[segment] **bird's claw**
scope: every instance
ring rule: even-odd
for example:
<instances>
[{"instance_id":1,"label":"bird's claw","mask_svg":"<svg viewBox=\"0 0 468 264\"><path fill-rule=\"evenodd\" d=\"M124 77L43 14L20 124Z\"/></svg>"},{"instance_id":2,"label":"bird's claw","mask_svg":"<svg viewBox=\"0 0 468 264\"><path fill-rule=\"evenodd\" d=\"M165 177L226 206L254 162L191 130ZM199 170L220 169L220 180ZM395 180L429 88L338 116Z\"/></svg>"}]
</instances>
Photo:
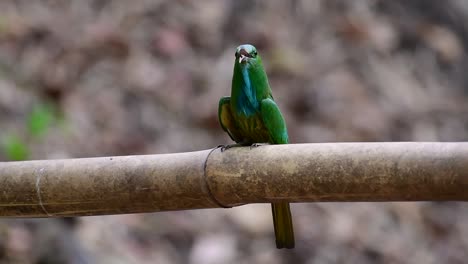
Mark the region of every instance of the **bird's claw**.
<instances>
[{"instance_id":1,"label":"bird's claw","mask_svg":"<svg viewBox=\"0 0 468 264\"><path fill-rule=\"evenodd\" d=\"M220 148L220 151L223 152L228 149L233 147L234 146L236 145L218 145L217 148Z\"/></svg>"},{"instance_id":2,"label":"bird's claw","mask_svg":"<svg viewBox=\"0 0 468 264\"><path fill-rule=\"evenodd\" d=\"M247 144L241 143L235 143L237 144L222 145L218 145L217 148L220 148L220 151L223 152L228 149L235 147L248 146ZM251 149L261 146L266 145L270 145L267 143L254 143L249 146L250 150Z\"/></svg>"},{"instance_id":3,"label":"bird's claw","mask_svg":"<svg viewBox=\"0 0 468 264\"><path fill-rule=\"evenodd\" d=\"M220 151L223 152L226 150L227 145L219 145L215 148L220 148Z\"/></svg>"},{"instance_id":4,"label":"bird's claw","mask_svg":"<svg viewBox=\"0 0 468 264\"><path fill-rule=\"evenodd\" d=\"M268 145L270 144L267 143L254 143L250 145L250 149L256 148L261 146Z\"/></svg>"}]
</instances>

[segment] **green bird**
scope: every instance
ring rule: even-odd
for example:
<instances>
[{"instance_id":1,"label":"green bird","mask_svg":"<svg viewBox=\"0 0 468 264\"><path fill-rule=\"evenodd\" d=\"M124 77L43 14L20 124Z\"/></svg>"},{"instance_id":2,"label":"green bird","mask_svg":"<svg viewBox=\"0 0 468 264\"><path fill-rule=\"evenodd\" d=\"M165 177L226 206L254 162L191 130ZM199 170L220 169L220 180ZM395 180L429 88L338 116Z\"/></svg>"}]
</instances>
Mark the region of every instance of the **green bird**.
<instances>
[{"instance_id":1,"label":"green bird","mask_svg":"<svg viewBox=\"0 0 468 264\"><path fill-rule=\"evenodd\" d=\"M283 117L278 107L273 98L272 93L264 67L255 47L248 44L240 45L236 50L234 68L231 91L231 97L222 97L219 102L218 117L222 128L237 144L225 146L223 148L229 148L236 145L247 146L255 145L259 143L280 144L288 144L288 135L286 125ZM294 248L294 234L291 213L289 203L285 202L272 203L273 221L277 248Z\"/></svg>"}]
</instances>

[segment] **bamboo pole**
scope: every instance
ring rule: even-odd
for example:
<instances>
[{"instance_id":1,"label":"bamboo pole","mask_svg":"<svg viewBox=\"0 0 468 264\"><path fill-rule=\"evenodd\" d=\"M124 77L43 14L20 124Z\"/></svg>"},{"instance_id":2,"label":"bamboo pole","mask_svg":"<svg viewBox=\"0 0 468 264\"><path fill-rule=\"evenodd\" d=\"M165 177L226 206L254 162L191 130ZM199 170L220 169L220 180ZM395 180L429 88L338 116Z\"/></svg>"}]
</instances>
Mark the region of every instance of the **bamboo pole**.
<instances>
[{"instance_id":1,"label":"bamboo pole","mask_svg":"<svg viewBox=\"0 0 468 264\"><path fill-rule=\"evenodd\" d=\"M267 203L280 200L294 202L337 201L413 201L430 200L434 201L451 200L468 201L468 143L338 143L271 145L253 148L245 147L232 148L222 152L219 148L195 152L155 155L128 156L59 160L46 160L15 162L0 162L0 216L23 217L43 217L76 216L129 213L224 207L229 207L250 203Z\"/></svg>"}]
</instances>

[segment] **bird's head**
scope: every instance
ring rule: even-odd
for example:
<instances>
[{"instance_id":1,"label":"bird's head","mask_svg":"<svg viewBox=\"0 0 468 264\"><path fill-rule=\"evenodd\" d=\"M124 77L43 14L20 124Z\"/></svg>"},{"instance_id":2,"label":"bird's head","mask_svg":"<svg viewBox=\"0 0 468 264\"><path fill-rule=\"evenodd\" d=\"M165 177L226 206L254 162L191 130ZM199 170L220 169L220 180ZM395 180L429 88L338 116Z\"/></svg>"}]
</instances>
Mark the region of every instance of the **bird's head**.
<instances>
[{"instance_id":1,"label":"bird's head","mask_svg":"<svg viewBox=\"0 0 468 264\"><path fill-rule=\"evenodd\" d=\"M244 44L237 47L235 55L236 59L237 60L235 61L241 65L251 64L251 63L256 61L259 57L256 48L252 45L248 44Z\"/></svg>"}]
</instances>

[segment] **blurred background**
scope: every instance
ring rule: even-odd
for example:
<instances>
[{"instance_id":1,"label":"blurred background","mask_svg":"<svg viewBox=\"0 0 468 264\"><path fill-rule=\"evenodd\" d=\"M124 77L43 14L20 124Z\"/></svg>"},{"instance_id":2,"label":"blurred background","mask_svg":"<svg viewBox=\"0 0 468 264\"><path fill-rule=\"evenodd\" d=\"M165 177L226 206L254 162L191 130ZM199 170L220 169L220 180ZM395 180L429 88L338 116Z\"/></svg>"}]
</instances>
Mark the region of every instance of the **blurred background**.
<instances>
[{"instance_id":1,"label":"blurred background","mask_svg":"<svg viewBox=\"0 0 468 264\"><path fill-rule=\"evenodd\" d=\"M118 1L100 0L66 1L49 0L25 1L1 0L0 5L0 161L179 152L206 149L231 142L217 122L218 98L229 94L236 45L247 43L255 44L263 58L275 98L285 116L292 143L351 141L462 141L468 139L468 2L464 0L404 0L226 1ZM0 263L370 263L465 263L468 258L468 206L462 203L422 203L328 203L294 204L292 208L296 233L296 250L276 250L269 205L248 205L239 208L61 219L0 219Z\"/></svg>"}]
</instances>

